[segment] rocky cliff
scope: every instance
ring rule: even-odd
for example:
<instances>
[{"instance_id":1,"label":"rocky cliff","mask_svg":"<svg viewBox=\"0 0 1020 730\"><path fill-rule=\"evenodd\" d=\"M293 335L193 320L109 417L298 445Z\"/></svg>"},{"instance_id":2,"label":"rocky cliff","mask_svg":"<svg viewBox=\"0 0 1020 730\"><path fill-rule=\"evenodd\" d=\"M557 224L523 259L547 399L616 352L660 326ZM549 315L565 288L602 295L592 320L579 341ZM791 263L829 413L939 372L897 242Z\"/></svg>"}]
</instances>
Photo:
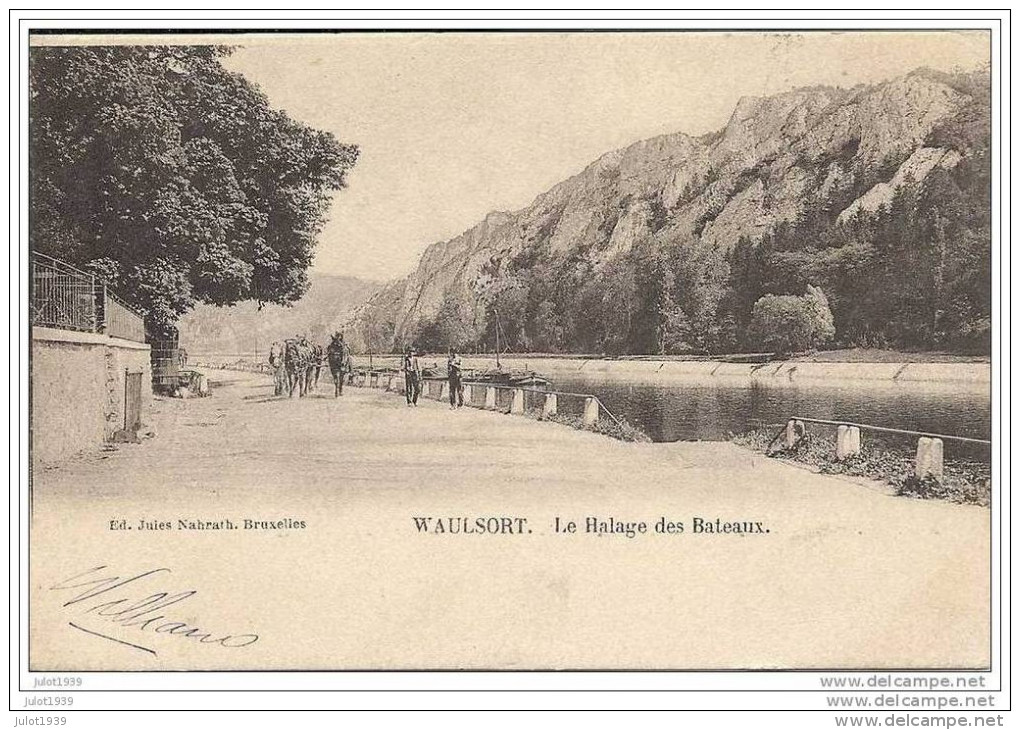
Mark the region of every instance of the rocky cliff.
<instances>
[{"instance_id":1,"label":"rocky cliff","mask_svg":"<svg viewBox=\"0 0 1020 730\"><path fill-rule=\"evenodd\" d=\"M942 147L943 140L957 138L943 131L974 116L974 109L988 104L975 89L985 88L981 73L955 77L921 69L883 84L842 89L825 87L804 88L769 97L741 98L724 129L698 138L679 133L652 138L606 154L579 173L538 196L530 206L512 213L496 212L455 238L429 246L413 274L384 288L355 314L352 329L375 347L394 346L422 336L423 329L455 311L471 332L462 339L481 341L487 328L487 306L508 284L510 267L519 275L532 253L543 261L577 259L595 276L639 247L692 246L730 251L742 237L755 244L784 224L792 225L821 210L842 225L859 213L870 213L889 205L900 187L922 183L935 170L951 170L973 151L965 143Z\"/></svg>"}]
</instances>

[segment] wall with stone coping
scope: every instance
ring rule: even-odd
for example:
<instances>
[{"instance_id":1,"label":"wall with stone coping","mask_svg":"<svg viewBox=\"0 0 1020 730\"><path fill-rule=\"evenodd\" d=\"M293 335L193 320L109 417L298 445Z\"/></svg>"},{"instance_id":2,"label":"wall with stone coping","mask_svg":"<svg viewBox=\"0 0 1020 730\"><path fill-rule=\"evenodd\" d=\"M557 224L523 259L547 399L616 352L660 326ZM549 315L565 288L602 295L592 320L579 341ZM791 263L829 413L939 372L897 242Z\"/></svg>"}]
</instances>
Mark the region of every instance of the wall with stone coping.
<instances>
[{"instance_id":1,"label":"wall with stone coping","mask_svg":"<svg viewBox=\"0 0 1020 730\"><path fill-rule=\"evenodd\" d=\"M500 358L504 368L532 370L554 380L556 375L589 377L611 381L669 385L673 384L722 382L738 380L767 382L771 385L793 384L802 386L819 385L829 387L840 384L883 386L900 386L917 385L932 388L963 389L968 392L989 391L991 381L991 366L986 363L839 363L792 361L776 361L763 364L731 363L716 361L651 360L557 358L532 358L516 355ZM483 369L494 367L494 358L481 356L462 356L465 367ZM445 368L445 357L427 354L423 359L426 363L436 362L441 368ZM366 364L366 357L355 357L357 365Z\"/></svg>"},{"instance_id":2,"label":"wall with stone coping","mask_svg":"<svg viewBox=\"0 0 1020 730\"><path fill-rule=\"evenodd\" d=\"M33 459L43 462L59 461L81 451L95 448L107 441L124 426L125 372L142 372L142 422L147 422L152 400L150 350L149 345L98 334L32 327L30 384L31 398L30 428Z\"/></svg>"}]
</instances>

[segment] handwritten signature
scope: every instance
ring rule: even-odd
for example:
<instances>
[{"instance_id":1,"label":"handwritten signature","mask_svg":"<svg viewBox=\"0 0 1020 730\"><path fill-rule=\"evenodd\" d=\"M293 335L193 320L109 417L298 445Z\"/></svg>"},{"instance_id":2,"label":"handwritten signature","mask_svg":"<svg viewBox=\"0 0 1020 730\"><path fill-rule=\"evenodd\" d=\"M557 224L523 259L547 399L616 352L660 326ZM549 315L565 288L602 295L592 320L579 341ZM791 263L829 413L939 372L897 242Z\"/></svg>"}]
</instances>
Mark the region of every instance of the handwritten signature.
<instances>
[{"instance_id":1,"label":"handwritten signature","mask_svg":"<svg viewBox=\"0 0 1020 730\"><path fill-rule=\"evenodd\" d=\"M103 564L63 580L49 589L55 591L79 591L62 604L62 608L74 613L76 621L69 621L69 626L81 632L156 655L156 650L127 639L139 640L136 631L144 636L153 634L170 636L204 645L235 649L250 646L259 640L257 633L235 634L214 632L174 619L166 609L173 607L179 609L181 604L198 594L195 590L172 592L161 590L140 596L130 593L139 588L143 592L152 590L155 577L173 572L168 568L163 567L124 577L110 574L108 567ZM105 627L97 626L97 621L133 631L128 632L116 631L121 638L104 633Z\"/></svg>"}]
</instances>

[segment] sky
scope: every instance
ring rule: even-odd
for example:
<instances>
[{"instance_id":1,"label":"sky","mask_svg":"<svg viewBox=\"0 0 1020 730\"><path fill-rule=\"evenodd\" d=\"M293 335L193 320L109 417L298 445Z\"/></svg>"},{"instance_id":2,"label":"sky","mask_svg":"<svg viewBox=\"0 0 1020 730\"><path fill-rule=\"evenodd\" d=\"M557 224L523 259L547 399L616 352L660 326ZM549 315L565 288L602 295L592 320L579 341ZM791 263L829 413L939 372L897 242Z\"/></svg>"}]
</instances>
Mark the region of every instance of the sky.
<instances>
[{"instance_id":1,"label":"sky","mask_svg":"<svg viewBox=\"0 0 1020 730\"><path fill-rule=\"evenodd\" d=\"M606 152L655 135L678 132L698 135L723 128L740 97L770 95L801 86L821 84L847 87L891 79L923 66L944 70L977 68L989 58L989 41L986 32L797 33L401 33L231 37L228 42L241 46L224 64L261 86L273 106L284 109L294 118L359 146L362 153L345 189L336 195L318 246L314 272L384 280L410 273L426 246L458 235L495 210L516 210Z\"/></svg>"}]
</instances>

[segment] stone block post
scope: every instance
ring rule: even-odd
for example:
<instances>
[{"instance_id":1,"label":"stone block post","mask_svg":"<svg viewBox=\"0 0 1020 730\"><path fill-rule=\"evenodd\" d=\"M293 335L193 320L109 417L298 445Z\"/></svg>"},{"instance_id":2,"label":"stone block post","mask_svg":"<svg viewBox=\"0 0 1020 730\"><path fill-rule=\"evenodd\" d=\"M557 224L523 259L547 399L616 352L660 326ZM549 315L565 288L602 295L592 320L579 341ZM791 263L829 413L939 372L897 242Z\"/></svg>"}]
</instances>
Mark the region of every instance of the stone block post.
<instances>
[{"instance_id":1,"label":"stone block post","mask_svg":"<svg viewBox=\"0 0 1020 730\"><path fill-rule=\"evenodd\" d=\"M583 424L586 426L595 426L599 420L599 403L597 399L593 397L586 398L583 416Z\"/></svg>"},{"instance_id":2,"label":"stone block post","mask_svg":"<svg viewBox=\"0 0 1020 730\"><path fill-rule=\"evenodd\" d=\"M548 418L557 415L558 404L557 399L557 395L554 393L550 393L545 395L545 400L543 408L543 417Z\"/></svg>"},{"instance_id":3,"label":"stone block post","mask_svg":"<svg viewBox=\"0 0 1020 730\"><path fill-rule=\"evenodd\" d=\"M919 437L915 461L915 477L922 480L930 476L940 483L943 479L944 469L944 451L942 439L929 437Z\"/></svg>"},{"instance_id":4,"label":"stone block post","mask_svg":"<svg viewBox=\"0 0 1020 730\"><path fill-rule=\"evenodd\" d=\"M860 429L854 426L840 425L837 429L836 458L839 462L853 456L860 455L861 447Z\"/></svg>"},{"instance_id":5,"label":"stone block post","mask_svg":"<svg viewBox=\"0 0 1020 730\"><path fill-rule=\"evenodd\" d=\"M513 392L513 398L511 406L511 414L521 415L525 413L525 393L523 389L515 389Z\"/></svg>"},{"instance_id":6,"label":"stone block post","mask_svg":"<svg viewBox=\"0 0 1020 730\"><path fill-rule=\"evenodd\" d=\"M803 422L798 420L791 419L787 423L784 439L784 448L789 449L794 447L800 439L804 437L806 430Z\"/></svg>"},{"instance_id":7,"label":"stone block post","mask_svg":"<svg viewBox=\"0 0 1020 730\"><path fill-rule=\"evenodd\" d=\"M485 409L495 409L497 404L497 393L496 388L490 386L486 387L485 398Z\"/></svg>"}]
</instances>

